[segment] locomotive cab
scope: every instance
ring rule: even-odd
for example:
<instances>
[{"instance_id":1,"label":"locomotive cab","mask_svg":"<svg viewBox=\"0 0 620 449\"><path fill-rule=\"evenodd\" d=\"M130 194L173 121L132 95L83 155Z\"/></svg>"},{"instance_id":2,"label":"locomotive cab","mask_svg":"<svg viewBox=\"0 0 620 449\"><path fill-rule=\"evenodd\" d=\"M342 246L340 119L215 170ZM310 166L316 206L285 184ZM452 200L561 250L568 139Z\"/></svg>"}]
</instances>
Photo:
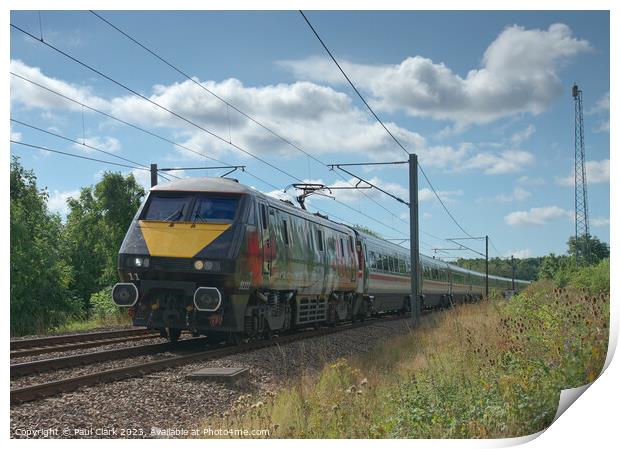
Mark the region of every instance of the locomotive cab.
<instances>
[{"instance_id":1,"label":"locomotive cab","mask_svg":"<svg viewBox=\"0 0 620 449\"><path fill-rule=\"evenodd\" d=\"M172 340L176 340L184 328L198 335L200 330L208 327L223 331L238 328L230 296L237 287L241 247L245 239L249 211L253 215L252 198L244 187L231 180L192 178L154 187L134 218L119 252L118 263L120 282L113 288L113 299L118 306L130 308L134 325L162 330Z\"/></svg>"}]
</instances>

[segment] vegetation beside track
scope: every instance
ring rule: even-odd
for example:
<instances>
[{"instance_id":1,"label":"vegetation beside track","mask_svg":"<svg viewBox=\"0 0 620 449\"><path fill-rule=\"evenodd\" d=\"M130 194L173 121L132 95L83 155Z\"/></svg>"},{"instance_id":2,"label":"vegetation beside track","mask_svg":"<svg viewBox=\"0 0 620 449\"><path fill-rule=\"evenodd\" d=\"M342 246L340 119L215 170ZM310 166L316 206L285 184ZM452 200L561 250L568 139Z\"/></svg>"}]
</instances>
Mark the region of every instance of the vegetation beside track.
<instances>
[{"instance_id":1,"label":"vegetation beside track","mask_svg":"<svg viewBox=\"0 0 620 449\"><path fill-rule=\"evenodd\" d=\"M109 294L111 287L117 280L116 267L117 253L127 228L145 194L132 175L126 177L119 173L104 172L101 181L94 186L83 187L75 197L67 200L68 214L64 222L60 215L48 210L49 191L39 188L34 171L26 170L15 156L11 161L10 186L10 297L10 326L11 336L94 329L128 322L114 305Z\"/></svg>"},{"instance_id":2,"label":"vegetation beside track","mask_svg":"<svg viewBox=\"0 0 620 449\"><path fill-rule=\"evenodd\" d=\"M567 276L565 272L557 272L555 279L539 281L509 301L494 298L423 317L422 324L409 334L382 344L363 356L340 360L326 367L319 373L308 373L292 382L274 397L244 397L237 402L228 416L217 418L206 424L214 428L271 429L270 437L293 438L487 438L520 436L540 431L551 423L556 412L561 389L575 387L595 380L603 366L607 350L609 322L609 258L594 266L585 268Z\"/></svg>"}]
</instances>

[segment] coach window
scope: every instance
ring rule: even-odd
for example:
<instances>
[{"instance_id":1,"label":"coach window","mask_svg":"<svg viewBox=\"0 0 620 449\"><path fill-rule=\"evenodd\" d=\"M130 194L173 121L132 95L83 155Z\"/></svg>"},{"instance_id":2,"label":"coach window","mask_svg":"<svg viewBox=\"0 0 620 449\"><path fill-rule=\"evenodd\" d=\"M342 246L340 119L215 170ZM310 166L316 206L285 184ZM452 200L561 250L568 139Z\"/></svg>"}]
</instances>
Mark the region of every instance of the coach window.
<instances>
[{"instance_id":1,"label":"coach window","mask_svg":"<svg viewBox=\"0 0 620 449\"><path fill-rule=\"evenodd\" d=\"M254 202L252 201L248 201L248 211L247 224L250 225L254 225L256 224L256 220Z\"/></svg>"},{"instance_id":2,"label":"coach window","mask_svg":"<svg viewBox=\"0 0 620 449\"><path fill-rule=\"evenodd\" d=\"M266 207L264 204L261 204L260 206L262 225L263 229L265 229L265 231L268 227L268 220L267 216Z\"/></svg>"},{"instance_id":3,"label":"coach window","mask_svg":"<svg viewBox=\"0 0 620 449\"><path fill-rule=\"evenodd\" d=\"M323 231L319 229L317 231L317 236L318 250L322 252L324 250Z\"/></svg>"},{"instance_id":4,"label":"coach window","mask_svg":"<svg viewBox=\"0 0 620 449\"><path fill-rule=\"evenodd\" d=\"M344 259L345 254L344 249L344 243L342 238L338 239L340 240L340 247L341 255Z\"/></svg>"},{"instance_id":5,"label":"coach window","mask_svg":"<svg viewBox=\"0 0 620 449\"><path fill-rule=\"evenodd\" d=\"M350 235L348 238L349 244L349 249L351 254L353 254L355 253L354 248L353 239Z\"/></svg>"},{"instance_id":6,"label":"coach window","mask_svg":"<svg viewBox=\"0 0 620 449\"><path fill-rule=\"evenodd\" d=\"M285 244L288 245L290 244L288 228L288 224L287 220L283 220L283 235Z\"/></svg>"},{"instance_id":7,"label":"coach window","mask_svg":"<svg viewBox=\"0 0 620 449\"><path fill-rule=\"evenodd\" d=\"M314 249L313 240L313 236L312 232L307 232L308 240L309 249L312 250Z\"/></svg>"}]
</instances>

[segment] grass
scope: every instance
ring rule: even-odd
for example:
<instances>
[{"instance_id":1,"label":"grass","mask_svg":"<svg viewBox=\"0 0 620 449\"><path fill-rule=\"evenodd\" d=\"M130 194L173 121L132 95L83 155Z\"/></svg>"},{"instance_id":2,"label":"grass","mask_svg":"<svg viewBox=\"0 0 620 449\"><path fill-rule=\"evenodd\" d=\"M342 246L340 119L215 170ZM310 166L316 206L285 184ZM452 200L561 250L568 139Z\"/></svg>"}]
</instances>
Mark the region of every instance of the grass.
<instances>
[{"instance_id":1,"label":"grass","mask_svg":"<svg viewBox=\"0 0 620 449\"><path fill-rule=\"evenodd\" d=\"M84 331L88 331L106 328L131 325L131 318L126 314L116 313L103 316L97 316L84 320L71 320L51 330L48 334L57 334L70 333Z\"/></svg>"},{"instance_id":2,"label":"grass","mask_svg":"<svg viewBox=\"0 0 620 449\"><path fill-rule=\"evenodd\" d=\"M537 432L550 425L556 412L561 389L575 387L595 380L603 366L607 350L609 315L609 261L577 275L565 289L557 289L551 280L538 282L511 300L491 299L428 316L407 335L396 337L362 356L340 360L327 366L318 374L303 374L273 396L262 397L245 395L223 416L212 418L206 425L215 428L271 429L270 436L278 438L490 438L520 436Z\"/></svg>"}]
</instances>

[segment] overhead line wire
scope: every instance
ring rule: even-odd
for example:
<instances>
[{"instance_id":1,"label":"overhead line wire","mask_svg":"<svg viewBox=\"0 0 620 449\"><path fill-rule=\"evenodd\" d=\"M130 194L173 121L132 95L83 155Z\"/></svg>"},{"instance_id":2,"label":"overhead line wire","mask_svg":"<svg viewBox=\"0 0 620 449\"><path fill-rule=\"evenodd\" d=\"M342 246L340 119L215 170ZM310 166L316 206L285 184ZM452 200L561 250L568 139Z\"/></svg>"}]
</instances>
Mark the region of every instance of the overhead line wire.
<instances>
[{"instance_id":1,"label":"overhead line wire","mask_svg":"<svg viewBox=\"0 0 620 449\"><path fill-rule=\"evenodd\" d=\"M256 119L199 82L177 66L161 56L156 52L96 12L88 10L95 16L115 30L178 73L234 110L251 121L267 131L279 139L326 168L330 168L327 164L303 149L271 128ZM381 203L362 192L362 194L391 215L406 224L407 222L381 204ZM339 172L335 172L339 177L352 186L354 185Z\"/></svg>"},{"instance_id":2,"label":"overhead line wire","mask_svg":"<svg viewBox=\"0 0 620 449\"><path fill-rule=\"evenodd\" d=\"M366 101L354 84L340 65L316 30L303 12L300 9L299 11L305 21L321 44L332 60L358 96L374 117L399 147L408 155L410 154L400 142L386 126ZM432 184L420 164L418 163L420 170L430 187L448 215L461 231L469 237L471 236L458 222L450 212Z\"/></svg>"},{"instance_id":3,"label":"overhead line wire","mask_svg":"<svg viewBox=\"0 0 620 449\"><path fill-rule=\"evenodd\" d=\"M289 177L298 181L303 182L301 179L281 169L275 165L256 155L248 151L236 144L228 141L214 132L206 128L160 104L141 94L135 90L109 76L97 69L71 55L47 42L41 41L29 32L11 23L10 26L62 55L122 88L128 91L151 104L165 111L183 121L201 130L224 143L231 146L236 149L261 162L279 172Z\"/></svg>"},{"instance_id":4,"label":"overhead line wire","mask_svg":"<svg viewBox=\"0 0 620 449\"><path fill-rule=\"evenodd\" d=\"M127 158L117 155L113 153L93 146L84 142L80 142L62 135L36 126L10 117L10 121L18 124L38 131L76 144L102 153L107 155L133 164L147 169L149 168L145 165ZM171 174L169 175L179 179L181 178L177 176L172 174Z\"/></svg>"},{"instance_id":5,"label":"overhead line wire","mask_svg":"<svg viewBox=\"0 0 620 449\"><path fill-rule=\"evenodd\" d=\"M18 141L11 139L10 141L11 143L28 147L42 150L50 152L78 158L117 166L139 170L150 171L149 169L145 168L132 166L125 164L118 163L89 157L65 152L58 150L56 150L41 146Z\"/></svg>"},{"instance_id":6,"label":"overhead line wire","mask_svg":"<svg viewBox=\"0 0 620 449\"><path fill-rule=\"evenodd\" d=\"M14 24L10 24L12 28L17 30L82 66L88 69L146 101L197 128L200 129L227 144L260 161L282 173L298 181L303 182L303 180L281 169L235 144L230 142L213 132L201 126L173 111L148 98L122 83L114 79L84 62L78 59L49 43L38 39L30 33ZM336 201L340 204L367 217L380 224L404 235L406 235L395 228L380 221L370 216L337 200Z\"/></svg>"},{"instance_id":7,"label":"overhead line wire","mask_svg":"<svg viewBox=\"0 0 620 449\"><path fill-rule=\"evenodd\" d=\"M227 163L207 155L197 150L192 149L184 145L171 140L166 137L150 131L135 124L122 119L67 96L46 86L40 84L21 75L11 72L10 74L49 92L52 93L92 111L112 119L118 122L152 136L161 140L205 158L222 164L223 165L231 165Z\"/></svg>"},{"instance_id":8,"label":"overhead line wire","mask_svg":"<svg viewBox=\"0 0 620 449\"><path fill-rule=\"evenodd\" d=\"M10 74L20 79L61 97L67 100L119 122L145 133L151 136L165 141L171 144L224 165L230 165L228 162L219 160L206 155L196 150L190 148L184 145L180 144L165 137L119 118L67 96L48 87L13 72L10 72ZM385 224L370 216L337 200L336 202L376 222L381 225L394 230L402 235L406 235L401 231ZM244 172L256 179L277 190L281 190L281 188L255 175L246 169Z\"/></svg>"}]
</instances>

